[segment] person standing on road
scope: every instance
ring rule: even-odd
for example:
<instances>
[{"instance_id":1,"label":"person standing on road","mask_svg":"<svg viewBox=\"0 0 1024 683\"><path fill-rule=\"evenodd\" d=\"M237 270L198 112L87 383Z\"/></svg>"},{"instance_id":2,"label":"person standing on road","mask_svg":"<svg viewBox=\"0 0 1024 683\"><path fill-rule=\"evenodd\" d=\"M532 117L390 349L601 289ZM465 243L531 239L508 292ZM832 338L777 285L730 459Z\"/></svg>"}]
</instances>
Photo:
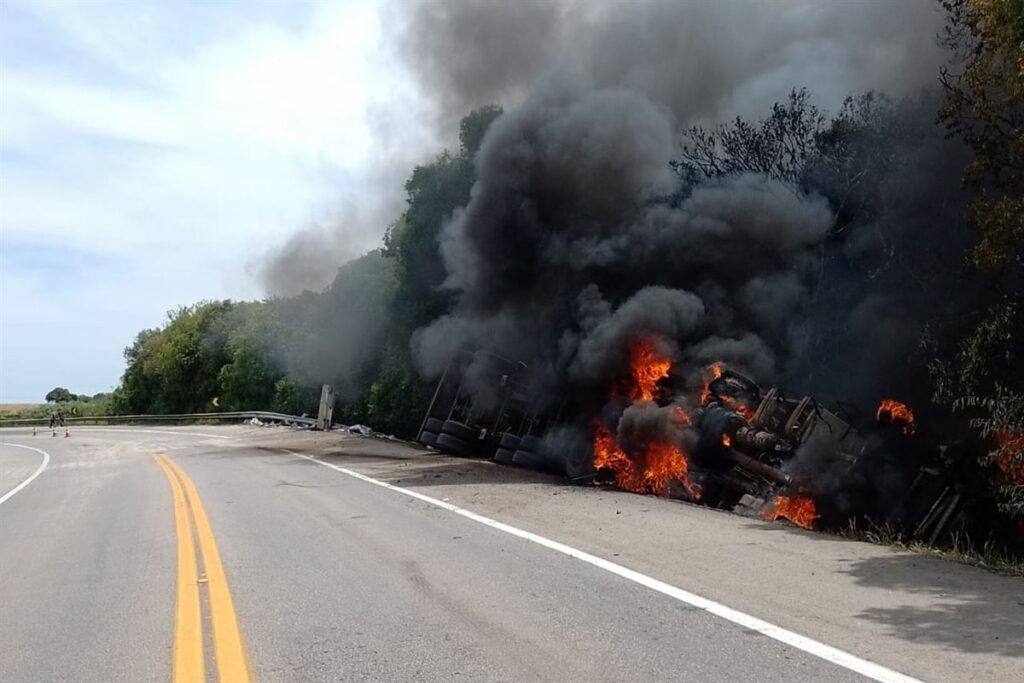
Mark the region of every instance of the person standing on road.
<instances>
[{"instance_id":1,"label":"person standing on road","mask_svg":"<svg viewBox=\"0 0 1024 683\"><path fill-rule=\"evenodd\" d=\"M59 409L55 412L51 412L50 419L50 427L53 437L57 437L56 428L59 425L65 429L65 438L70 436L65 417L63 409Z\"/></svg>"}]
</instances>

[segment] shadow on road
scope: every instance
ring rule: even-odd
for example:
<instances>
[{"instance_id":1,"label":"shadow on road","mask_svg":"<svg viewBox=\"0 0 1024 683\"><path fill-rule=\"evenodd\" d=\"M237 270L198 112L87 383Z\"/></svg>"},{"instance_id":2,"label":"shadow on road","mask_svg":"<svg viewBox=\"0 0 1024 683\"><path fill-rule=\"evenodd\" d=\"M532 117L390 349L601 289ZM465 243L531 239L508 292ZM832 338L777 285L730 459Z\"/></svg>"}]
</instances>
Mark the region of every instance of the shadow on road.
<instances>
[{"instance_id":1,"label":"shadow on road","mask_svg":"<svg viewBox=\"0 0 1024 683\"><path fill-rule=\"evenodd\" d=\"M1024 654L1024 579L987 574L978 568L957 565L934 558L901 555L860 560L848 570L858 584L930 596L934 603L927 608L895 604L890 607L866 609L858 617L889 627L893 636L913 642L935 643L966 652L985 652L1020 657Z\"/></svg>"},{"instance_id":2,"label":"shadow on road","mask_svg":"<svg viewBox=\"0 0 1024 683\"><path fill-rule=\"evenodd\" d=\"M855 616L887 627L892 637L916 643L931 643L966 652L981 652L1017 657L1024 657L1024 579L995 574L983 569L910 552L895 552L882 556L854 560L841 571L850 575L858 585L926 597L930 605L899 603L895 596L891 606L866 608ZM823 541L859 544L863 541L803 530L784 523L751 524L760 531L819 536Z\"/></svg>"}]
</instances>

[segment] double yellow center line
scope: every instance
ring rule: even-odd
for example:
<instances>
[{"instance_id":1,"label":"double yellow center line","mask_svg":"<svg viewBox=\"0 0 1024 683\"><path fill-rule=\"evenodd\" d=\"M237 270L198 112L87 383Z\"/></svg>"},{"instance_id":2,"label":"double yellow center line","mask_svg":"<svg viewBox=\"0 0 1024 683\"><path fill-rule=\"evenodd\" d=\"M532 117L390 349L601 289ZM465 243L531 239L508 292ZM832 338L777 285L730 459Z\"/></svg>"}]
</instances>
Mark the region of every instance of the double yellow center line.
<instances>
[{"instance_id":1,"label":"double yellow center line","mask_svg":"<svg viewBox=\"0 0 1024 683\"><path fill-rule=\"evenodd\" d=\"M165 454L157 453L154 458L167 477L172 491L177 538L178 572L173 657L173 683L203 683L205 679L199 569L195 545L197 538L205 575L216 665L219 683L248 683L251 679L247 654L222 564L210 523L195 486L182 469Z\"/></svg>"}]
</instances>

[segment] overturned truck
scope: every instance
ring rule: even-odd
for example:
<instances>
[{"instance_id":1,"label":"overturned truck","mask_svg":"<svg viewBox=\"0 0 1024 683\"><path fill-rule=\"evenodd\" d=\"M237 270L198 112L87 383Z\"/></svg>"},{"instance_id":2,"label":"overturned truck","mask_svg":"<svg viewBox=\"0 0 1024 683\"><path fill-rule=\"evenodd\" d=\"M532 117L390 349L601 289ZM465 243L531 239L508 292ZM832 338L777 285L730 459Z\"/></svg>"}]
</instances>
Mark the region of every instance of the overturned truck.
<instances>
[{"instance_id":1,"label":"overturned truck","mask_svg":"<svg viewBox=\"0 0 1024 683\"><path fill-rule=\"evenodd\" d=\"M778 387L763 389L755 381L721 364L710 365L702 390L686 404L670 396L658 406L659 395L644 395L652 409L675 411L686 428L685 447L667 449L668 457L682 458L681 467L668 468L669 480L663 488L629 486L621 468L634 466L629 453L612 444L615 455L608 458L600 439L616 440L596 420L588 438L566 438L566 434L584 434L579 406L567 401L553 407L548 397L538 401L535 378L526 364L481 351L456 355L441 376L416 439L423 445L458 456L493 459L497 463L561 474L578 483L609 484L636 491L657 493L723 509L773 519L783 517L803 527L838 527L861 522L891 525L907 537L933 542L963 524L964 495L945 449L909 448L907 440L914 432L913 415L894 401L884 413L880 410L869 437L853 426L857 410L842 402L826 408L809 395L791 399ZM886 490L876 480L882 476L899 483ZM917 454L898 458L889 457L894 448Z\"/></svg>"}]
</instances>

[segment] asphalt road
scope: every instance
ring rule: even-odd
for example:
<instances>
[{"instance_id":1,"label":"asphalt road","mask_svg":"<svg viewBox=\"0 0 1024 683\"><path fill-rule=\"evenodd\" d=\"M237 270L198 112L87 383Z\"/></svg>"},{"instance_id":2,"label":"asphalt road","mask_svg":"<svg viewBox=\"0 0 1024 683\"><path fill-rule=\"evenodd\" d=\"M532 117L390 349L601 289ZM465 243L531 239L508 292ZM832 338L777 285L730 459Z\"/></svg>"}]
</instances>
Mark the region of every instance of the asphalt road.
<instances>
[{"instance_id":1,"label":"asphalt road","mask_svg":"<svg viewBox=\"0 0 1024 683\"><path fill-rule=\"evenodd\" d=\"M374 472L374 463L415 468L417 456L449 469L464 466L449 459L390 451L360 459L360 440L320 444L319 462L290 453L238 429L197 428L178 430L75 430L69 439L0 430L0 497L21 487L0 504L0 681L196 681L194 666L204 667L209 680L307 681L394 680L726 680L731 681L866 680L862 673L897 680L895 669L914 675L947 671L952 681L963 672L954 656L946 669L916 665L911 656L872 670L873 648L867 642L852 661L837 665L826 643L773 636L743 620L761 618L775 625L783 615L721 612L745 607L720 600L710 612L674 594L649 573L626 577L618 567L632 568L629 556L574 556L574 533L555 514L545 529L534 523L531 531L571 546L568 552L513 533L490 520L516 524L515 515L472 505L488 496L488 481L465 481L457 504L486 518L447 509L448 498L422 488L396 490L355 476ZM232 660L230 622L238 624L240 660ZM750 577L771 593L771 579L761 572ZM987 670L1001 677L1003 657ZM401 488L413 480L389 479ZM188 616L192 599L200 612Z\"/></svg>"}]
</instances>

